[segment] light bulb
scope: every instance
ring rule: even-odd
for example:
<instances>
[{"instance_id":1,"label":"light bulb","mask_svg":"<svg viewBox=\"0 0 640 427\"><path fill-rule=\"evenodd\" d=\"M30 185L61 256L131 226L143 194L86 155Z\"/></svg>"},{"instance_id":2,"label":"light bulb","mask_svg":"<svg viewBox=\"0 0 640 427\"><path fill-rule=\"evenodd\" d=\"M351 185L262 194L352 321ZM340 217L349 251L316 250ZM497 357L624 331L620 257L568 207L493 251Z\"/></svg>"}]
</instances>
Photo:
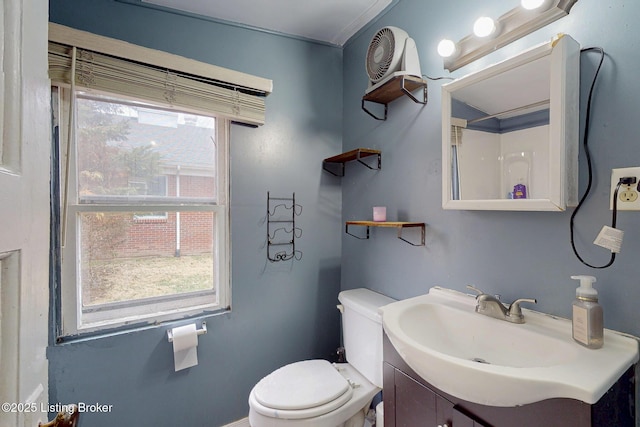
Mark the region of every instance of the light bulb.
<instances>
[{"instance_id":1,"label":"light bulb","mask_svg":"<svg viewBox=\"0 0 640 427\"><path fill-rule=\"evenodd\" d=\"M486 37L491 35L495 32L496 28L495 22L492 18L488 17L480 17L475 21L473 29L474 33L477 37Z\"/></svg>"},{"instance_id":2,"label":"light bulb","mask_svg":"<svg viewBox=\"0 0 640 427\"><path fill-rule=\"evenodd\" d=\"M440 56L445 58L450 57L456 52L456 47L455 43L451 40L447 39L444 39L439 42L437 49L438 53Z\"/></svg>"},{"instance_id":3,"label":"light bulb","mask_svg":"<svg viewBox=\"0 0 640 427\"><path fill-rule=\"evenodd\" d=\"M545 0L521 0L521 4L523 8L529 10L533 10L538 8L542 6L545 2Z\"/></svg>"}]
</instances>

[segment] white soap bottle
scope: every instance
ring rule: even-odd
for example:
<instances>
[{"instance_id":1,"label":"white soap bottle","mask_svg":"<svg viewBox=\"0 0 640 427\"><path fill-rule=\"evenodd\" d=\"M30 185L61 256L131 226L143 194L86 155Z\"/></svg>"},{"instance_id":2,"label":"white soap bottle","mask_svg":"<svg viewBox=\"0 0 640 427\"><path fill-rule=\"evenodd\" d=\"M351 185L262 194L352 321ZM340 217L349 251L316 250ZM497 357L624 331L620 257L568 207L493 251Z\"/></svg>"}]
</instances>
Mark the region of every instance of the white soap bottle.
<instances>
[{"instance_id":1,"label":"white soap bottle","mask_svg":"<svg viewBox=\"0 0 640 427\"><path fill-rule=\"evenodd\" d=\"M576 299L573 303L572 331L574 340L584 346L591 349L597 349L603 347L603 311L602 307L598 302L598 295L597 290L593 288L593 283L597 279L592 276L577 275L570 278L580 281L580 286L576 290Z\"/></svg>"}]
</instances>

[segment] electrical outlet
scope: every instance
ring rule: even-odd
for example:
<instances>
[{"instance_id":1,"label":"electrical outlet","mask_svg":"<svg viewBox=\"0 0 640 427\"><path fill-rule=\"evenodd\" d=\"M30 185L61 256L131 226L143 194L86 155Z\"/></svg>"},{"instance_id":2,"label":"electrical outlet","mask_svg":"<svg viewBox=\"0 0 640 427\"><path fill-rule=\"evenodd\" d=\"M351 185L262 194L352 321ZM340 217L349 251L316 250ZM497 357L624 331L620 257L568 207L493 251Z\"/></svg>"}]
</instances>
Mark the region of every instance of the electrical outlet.
<instances>
[{"instance_id":1,"label":"electrical outlet","mask_svg":"<svg viewBox=\"0 0 640 427\"><path fill-rule=\"evenodd\" d=\"M637 191L632 189L621 191L618 196L620 202L635 202L638 198L638 193Z\"/></svg>"},{"instance_id":2,"label":"electrical outlet","mask_svg":"<svg viewBox=\"0 0 640 427\"><path fill-rule=\"evenodd\" d=\"M638 184L640 181L640 167L629 167L627 168L612 169L610 199L610 209L613 209L613 198L615 189L621 177L635 177L637 181L633 184L627 185L621 185L618 191L617 210L640 210L640 200L638 192Z\"/></svg>"}]
</instances>

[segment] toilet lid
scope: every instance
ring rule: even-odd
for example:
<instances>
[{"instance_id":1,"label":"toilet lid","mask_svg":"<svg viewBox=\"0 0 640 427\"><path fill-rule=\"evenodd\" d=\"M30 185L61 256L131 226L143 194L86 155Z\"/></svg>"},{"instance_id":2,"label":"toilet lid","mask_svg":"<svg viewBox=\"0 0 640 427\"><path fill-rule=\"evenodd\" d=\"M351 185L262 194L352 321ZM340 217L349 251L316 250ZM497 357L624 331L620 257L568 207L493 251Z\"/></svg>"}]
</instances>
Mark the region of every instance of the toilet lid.
<instances>
[{"instance_id":1,"label":"toilet lid","mask_svg":"<svg viewBox=\"0 0 640 427\"><path fill-rule=\"evenodd\" d=\"M333 401L351 390L348 381L326 360L308 360L290 364L278 369L261 380L254 388L254 396L259 403L269 408L280 410L301 410L318 407Z\"/></svg>"}]
</instances>

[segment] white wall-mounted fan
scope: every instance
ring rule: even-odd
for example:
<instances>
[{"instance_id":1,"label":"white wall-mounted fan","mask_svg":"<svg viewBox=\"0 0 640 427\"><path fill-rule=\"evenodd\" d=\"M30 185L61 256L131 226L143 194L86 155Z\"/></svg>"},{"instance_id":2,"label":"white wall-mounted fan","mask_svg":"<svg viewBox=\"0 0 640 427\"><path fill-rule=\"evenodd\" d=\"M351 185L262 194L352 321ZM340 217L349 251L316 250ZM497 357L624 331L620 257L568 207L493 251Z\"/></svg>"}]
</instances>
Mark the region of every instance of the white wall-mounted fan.
<instances>
[{"instance_id":1,"label":"white wall-mounted fan","mask_svg":"<svg viewBox=\"0 0 640 427\"><path fill-rule=\"evenodd\" d=\"M390 79L399 75L408 75L421 77L421 72L417 49L414 41L404 30L390 25L379 30L373 37L369 45L366 57L366 69L369 79L369 86L366 93L368 93L385 83Z\"/></svg>"}]
</instances>

